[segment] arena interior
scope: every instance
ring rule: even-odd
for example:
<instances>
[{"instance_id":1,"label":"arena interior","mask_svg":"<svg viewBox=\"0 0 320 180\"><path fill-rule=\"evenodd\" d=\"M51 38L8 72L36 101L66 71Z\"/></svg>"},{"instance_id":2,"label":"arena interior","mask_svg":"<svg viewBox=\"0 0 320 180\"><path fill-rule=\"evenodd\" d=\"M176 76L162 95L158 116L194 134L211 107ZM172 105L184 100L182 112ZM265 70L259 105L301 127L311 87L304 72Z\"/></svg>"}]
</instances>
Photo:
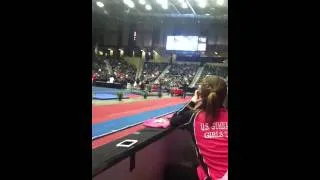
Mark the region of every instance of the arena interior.
<instances>
[{"instance_id":1,"label":"arena interior","mask_svg":"<svg viewBox=\"0 0 320 180\"><path fill-rule=\"evenodd\" d=\"M170 127L151 127L144 124L147 120L170 116L175 112L183 108L189 102L200 83L207 75L214 75L222 77L227 83L228 79L228 0L92 0L92 180L111 180L115 179L140 180L198 179L196 173L193 169L196 157L190 135L183 130ZM133 144L128 147L118 145L125 140L134 140ZM224 104L227 108L227 97ZM181 165L190 168L183 169Z\"/></svg>"}]
</instances>

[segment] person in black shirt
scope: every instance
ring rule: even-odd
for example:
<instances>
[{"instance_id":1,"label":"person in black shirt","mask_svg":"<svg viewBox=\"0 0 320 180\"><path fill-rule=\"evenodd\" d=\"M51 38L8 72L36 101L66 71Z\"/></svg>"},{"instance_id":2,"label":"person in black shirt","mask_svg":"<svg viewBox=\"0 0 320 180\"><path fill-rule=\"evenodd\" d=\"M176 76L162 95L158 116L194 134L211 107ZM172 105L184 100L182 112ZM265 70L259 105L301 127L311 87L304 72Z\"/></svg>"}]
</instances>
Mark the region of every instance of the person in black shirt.
<instances>
[{"instance_id":1,"label":"person in black shirt","mask_svg":"<svg viewBox=\"0 0 320 180\"><path fill-rule=\"evenodd\" d=\"M183 94L182 96L185 100L186 95L187 87L188 86L185 82L183 85Z\"/></svg>"}]
</instances>

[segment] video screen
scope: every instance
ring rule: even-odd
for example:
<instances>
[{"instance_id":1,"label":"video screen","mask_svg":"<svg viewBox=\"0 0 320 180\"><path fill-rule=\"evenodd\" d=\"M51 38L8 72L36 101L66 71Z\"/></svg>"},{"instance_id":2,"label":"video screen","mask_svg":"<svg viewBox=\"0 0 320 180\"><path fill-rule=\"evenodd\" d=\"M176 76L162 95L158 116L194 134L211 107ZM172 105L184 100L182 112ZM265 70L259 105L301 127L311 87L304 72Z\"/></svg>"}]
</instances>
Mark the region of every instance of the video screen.
<instances>
[{"instance_id":1,"label":"video screen","mask_svg":"<svg viewBox=\"0 0 320 180\"><path fill-rule=\"evenodd\" d=\"M190 36L167 36L166 49L166 50L185 51L205 51L206 49L206 41L207 41L206 37Z\"/></svg>"},{"instance_id":2,"label":"video screen","mask_svg":"<svg viewBox=\"0 0 320 180\"><path fill-rule=\"evenodd\" d=\"M198 36L167 36L166 50L189 51L197 51L198 41Z\"/></svg>"},{"instance_id":3,"label":"video screen","mask_svg":"<svg viewBox=\"0 0 320 180\"><path fill-rule=\"evenodd\" d=\"M206 37L199 37L198 40L198 51L206 51L206 47L207 39Z\"/></svg>"}]
</instances>

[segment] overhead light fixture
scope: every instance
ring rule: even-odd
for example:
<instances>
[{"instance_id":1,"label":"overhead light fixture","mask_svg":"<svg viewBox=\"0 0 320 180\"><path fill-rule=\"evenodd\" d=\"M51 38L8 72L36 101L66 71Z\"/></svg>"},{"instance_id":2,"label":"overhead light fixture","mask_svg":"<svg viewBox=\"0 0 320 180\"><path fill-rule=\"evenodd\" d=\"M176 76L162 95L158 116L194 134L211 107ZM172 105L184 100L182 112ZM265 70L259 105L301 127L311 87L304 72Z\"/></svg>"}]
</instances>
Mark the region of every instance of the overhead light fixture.
<instances>
[{"instance_id":1,"label":"overhead light fixture","mask_svg":"<svg viewBox=\"0 0 320 180\"><path fill-rule=\"evenodd\" d=\"M199 4L200 9L201 8L205 8L206 6L206 4L202 3L204 4Z\"/></svg>"},{"instance_id":2,"label":"overhead light fixture","mask_svg":"<svg viewBox=\"0 0 320 180\"><path fill-rule=\"evenodd\" d=\"M164 9L168 9L168 5L167 4L163 4L162 7Z\"/></svg>"},{"instance_id":3,"label":"overhead light fixture","mask_svg":"<svg viewBox=\"0 0 320 180\"><path fill-rule=\"evenodd\" d=\"M224 0L217 0L216 3L221 6L224 4Z\"/></svg>"},{"instance_id":4,"label":"overhead light fixture","mask_svg":"<svg viewBox=\"0 0 320 180\"><path fill-rule=\"evenodd\" d=\"M124 4L126 4L128 7L133 8L135 7L135 5L132 0L123 0Z\"/></svg>"},{"instance_id":5,"label":"overhead light fixture","mask_svg":"<svg viewBox=\"0 0 320 180\"><path fill-rule=\"evenodd\" d=\"M134 8L135 6L135 5L132 1L127 5L131 8Z\"/></svg>"},{"instance_id":6,"label":"overhead light fixture","mask_svg":"<svg viewBox=\"0 0 320 180\"><path fill-rule=\"evenodd\" d=\"M188 9L188 6L186 2L183 2L182 4L182 8L186 9L187 7Z\"/></svg>"},{"instance_id":7,"label":"overhead light fixture","mask_svg":"<svg viewBox=\"0 0 320 180\"><path fill-rule=\"evenodd\" d=\"M151 5L147 4L145 7L147 11L148 9L148 11L152 10L152 9Z\"/></svg>"},{"instance_id":8,"label":"overhead light fixture","mask_svg":"<svg viewBox=\"0 0 320 180\"><path fill-rule=\"evenodd\" d=\"M163 2L163 0L157 0L155 1L159 4L162 4Z\"/></svg>"},{"instance_id":9,"label":"overhead light fixture","mask_svg":"<svg viewBox=\"0 0 320 180\"><path fill-rule=\"evenodd\" d=\"M205 8L207 4L207 0L198 0L198 3L200 4L198 4L200 8Z\"/></svg>"},{"instance_id":10,"label":"overhead light fixture","mask_svg":"<svg viewBox=\"0 0 320 180\"><path fill-rule=\"evenodd\" d=\"M168 9L168 0L163 0L162 3L162 8L164 9Z\"/></svg>"},{"instance_id":11,"label":"overhead light fixture","mask_svg":"<svg viewBox=\"0 0 320 180\"><path fill-rule=\"evenodd\" d=\"M207 13L205 15L209 16L211 14Z\"/></svg>"},{"instance_id":12,"label":"overhead light fixture","mask_svg":"<svg viewBox=\"0 0 320 180\"><path fill-rule=\"evenodd\" d=\"M100 2L102 1L97 1L96 3L99 8L100 6L100 8L104 7L104 3Z\"/></svg>"},{"instance_id":13,"label":"overhead light fixture","mask_svg":"<svg viewBox=\"0 0 320 180\"><path fill-rule=\"evenodd\" d=\"M145 0L139 0L139 2L141 5L145 5L146 1L145 3Z\"/></svg>"},{"instance_id":14,"label":"overhead light fixture","mask_svg":"<svg viewBox=\"0 0 320 180\"><path fill-rule=\"evenodd\" d=\"M185 2L185 0L177 0L181 3Z\"/></svg>"}]
</instances>

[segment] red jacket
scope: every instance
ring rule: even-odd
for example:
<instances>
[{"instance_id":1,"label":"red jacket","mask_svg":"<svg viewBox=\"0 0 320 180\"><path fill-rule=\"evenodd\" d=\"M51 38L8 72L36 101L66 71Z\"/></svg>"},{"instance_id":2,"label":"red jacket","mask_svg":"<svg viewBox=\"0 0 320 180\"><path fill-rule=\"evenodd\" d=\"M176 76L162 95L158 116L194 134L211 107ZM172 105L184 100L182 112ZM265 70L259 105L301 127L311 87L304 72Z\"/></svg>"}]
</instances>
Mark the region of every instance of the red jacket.
<instances>
[{"instance_id":1,"label":"red jacket","mask_svg":"<svg viewBox=\"0 0 320 180\"><path fill-rule=\"evenodd\" d=\"M179 126L183 125L192 133L193 140L196 145L197 156L199 160L200 164L197 169L199 180L205 180L208 174L212 180L216 180L220 179L225 176L228 170L228 111L224 108L219 109L219 114L217 118L212 120L214 121L211 127L205 120L205 112L201 111L197 113L194 113L190 111L181 112L175 115L171 120L171 125L175 126Z\"/></svg>"},{"instance_id":2,"label":"red jacket","mask_svg":"<svg viewBox=\"0 0 320 180\"><path fill-rule=\"evenodd\" d=\"M198 158L202 158L202 160L206 167L200 166L198 168L198 173L199 179L205 179L206 173L205 175L201 169L207 172L212 179L219 179L224 176L228 169L228 113L225 108L221 108L219 115L217 119L216 118L214 122L211 127L205 121L205 112L201 112L197 114L193 123L194 131L194 136L197 148Z\"/></svg>"},{"instance_id":3,"label":"red jacket","mask_svg":"<svg viewBox=\"0 0 320 180\"><path fill-rule=\"evenodd\" d=\"M93 74L92 77L92 81L96 80L97 79L97 75L95 74Z\"/></svg>"}]
</instances>

